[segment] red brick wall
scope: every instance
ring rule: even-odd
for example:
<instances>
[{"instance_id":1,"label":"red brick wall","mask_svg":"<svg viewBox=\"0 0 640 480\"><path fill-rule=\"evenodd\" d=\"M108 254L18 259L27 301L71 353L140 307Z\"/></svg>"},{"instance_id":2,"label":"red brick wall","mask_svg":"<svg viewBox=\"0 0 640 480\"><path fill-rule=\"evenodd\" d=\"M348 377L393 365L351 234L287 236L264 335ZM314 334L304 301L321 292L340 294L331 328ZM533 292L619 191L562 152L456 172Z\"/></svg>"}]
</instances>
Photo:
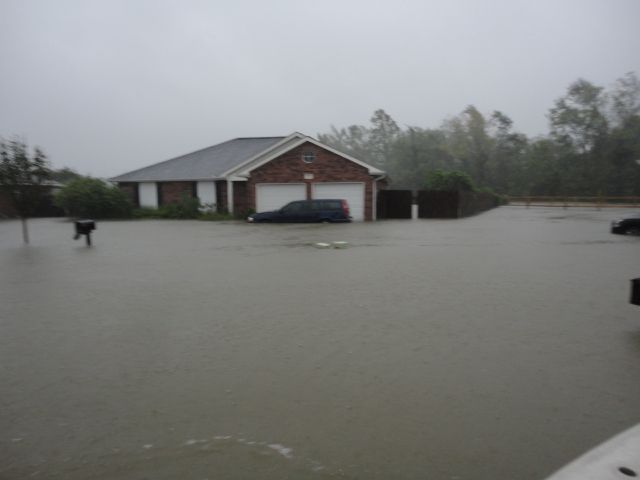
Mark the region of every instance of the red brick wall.
<instances>
[{"instance_id":1,"label":"red brick wall","mask_svg":"<svg viewBox=\"0 0 640 480\"><path fill-rule=\"evenodd\" d=\"M247 193L247 182L233 182L233 209L234 215L238 215L246 213L248 208Z\"/></svg>"},{"instance_id":2,"label":"red brick wall","mask_svg":"<svg viewBox=\"0 0 640 480\"><path fill-rule=\"evenodd\" d=\"M118 186L120 190L124 193L134 206L139 206L138 183L119 183Z\"/></svg>"},{"instance_id":3,"label":"red brick wall","mask_svg":"<svg viewBox=\"0 0 640 480\"><path fill-rule=\"evenodd\" d=\"M322 182L363 182L365 187L365 220L372 220L372 187L373 179L366 168L359 165L329 151L307 142L252 171L247 186L248 207L254 209L256 205L255 196L255 185L259 183L307 183L307 198L311 198L311 184ZM311 163L305 163L302 157L304 152L315 152L315 160ZM305 173L313 174L313 180L307 180L303 178Z\"/></svg>"},{"instance_id":4,"label":"red brick wall","mask_svg":"<svg viewBox=\"0 0 640 480\"><path fill-rule=\"evenodd\" d=\"M158 183L159 189L159 205L167 205L171 203L176 203L181 200L182 196L186 196L190 198L194 198L194 182L184 181L178 181L174 182L162 182Z\"/></svg>"},{"instance_id":5,"label":"red brick wall","mask_svg":"<svg viewBox=\"0 0 640 480\"><path fill-rule=\"evenodd\" d=\"M228 207L227 202L228 204L227 191L227 181L216 181L216 195L217 211L221 213L228 211Z\"/></svg>"}]
</instances>

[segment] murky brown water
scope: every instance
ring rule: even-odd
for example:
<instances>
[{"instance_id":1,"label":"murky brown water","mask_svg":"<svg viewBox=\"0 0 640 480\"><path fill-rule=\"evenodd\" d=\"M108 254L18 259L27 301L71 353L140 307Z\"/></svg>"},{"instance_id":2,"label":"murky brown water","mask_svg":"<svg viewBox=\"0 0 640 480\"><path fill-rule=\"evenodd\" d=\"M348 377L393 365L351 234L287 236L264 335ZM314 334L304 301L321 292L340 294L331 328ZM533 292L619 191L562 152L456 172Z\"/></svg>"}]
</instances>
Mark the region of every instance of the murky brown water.
<instances>
[{"instance_id":1,"label":"murky brown water","mask_svg":"<svg viewBox=\"0 0 640 480\"><path fill-rule=\"evenodd\" d=\"M630 278L640 276L640 238L609 235L609 219L627 211L608 211L506 208L458 221L399 221L345 225L252 225L228 223L152 221L99 223L91 250L71 239L72 225L56 220L31 220L32 246L22 248L18 222L0 222L0 479L325 479L540 479L591 446L640 421L640 308L628 304ZM347 250L316 250L309 243L336 240L351 242Z\"/></svg>"}]
</instances>

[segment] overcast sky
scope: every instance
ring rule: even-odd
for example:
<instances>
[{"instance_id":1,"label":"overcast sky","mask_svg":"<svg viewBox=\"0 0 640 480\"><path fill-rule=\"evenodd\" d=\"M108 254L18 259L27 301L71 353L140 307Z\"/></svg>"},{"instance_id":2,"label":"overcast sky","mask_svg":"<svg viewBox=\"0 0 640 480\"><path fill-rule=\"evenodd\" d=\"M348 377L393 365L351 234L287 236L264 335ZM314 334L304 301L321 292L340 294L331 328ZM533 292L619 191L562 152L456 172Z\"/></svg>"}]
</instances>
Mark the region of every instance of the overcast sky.
<instances>
[{"instance_id":1,"label":"overcast sky","mask_svg":"<svg viewBox=\"0 0 640 480\"><path fill-rule=\"evenodd\" d=\"M271 1L115 0L0 0L0 137L20 136L45 150L55 168L69 166L84 174L108 177L237 137L287 135L296 130L312 136L328 131L331 125L367 124L374 110L383 107L401 126L438 127L444 119L472 104L485 114L500 109L514 120L516 129L530 136L547 133L546 112L572 81L580 77L606 87L630 70L640 74L640 0L453 0L423 1L277 0Z\"/></svg>"}]
</instances>

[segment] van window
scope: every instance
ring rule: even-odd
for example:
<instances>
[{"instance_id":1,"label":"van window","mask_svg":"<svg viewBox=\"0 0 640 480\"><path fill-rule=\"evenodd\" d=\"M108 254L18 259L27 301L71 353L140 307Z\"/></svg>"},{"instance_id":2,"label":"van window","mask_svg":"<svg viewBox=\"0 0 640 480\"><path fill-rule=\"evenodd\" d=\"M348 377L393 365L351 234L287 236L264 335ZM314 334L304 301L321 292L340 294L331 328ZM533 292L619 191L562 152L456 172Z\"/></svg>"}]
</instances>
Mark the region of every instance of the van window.
<instances>
[{"instance_id":1,"label":"van window","mask_svg":"<svg viewBox=\"0 0 640 480\"><path fill-rule=\"evenodd\" d=\"M340 207L340 202L336 200L317 200L315 201L314 202L314 209L317 210L338 210L342 207Z\"/></svg>"},{"instance_id":2,"label":"van window","mask_svg":"<svg viewBox=\"0 0 640 480\"><path fill-rule=\"evenodd\" d=\"M305 202L292 202L283 207L283 211L287 213L293 213L300 212L303 208L303 203Z\"/></svg>"}]
</instances>

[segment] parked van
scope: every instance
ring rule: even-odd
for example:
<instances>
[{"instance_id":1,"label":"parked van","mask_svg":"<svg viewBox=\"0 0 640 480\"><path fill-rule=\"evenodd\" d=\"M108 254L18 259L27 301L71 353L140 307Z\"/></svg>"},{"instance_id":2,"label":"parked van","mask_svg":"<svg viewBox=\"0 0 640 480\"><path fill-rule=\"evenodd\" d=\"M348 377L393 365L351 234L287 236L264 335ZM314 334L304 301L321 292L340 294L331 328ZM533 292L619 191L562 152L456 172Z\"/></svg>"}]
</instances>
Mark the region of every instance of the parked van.
<instances>
[{"instance_id":1,"label":"parked van","mask_svg":"<svg viewBox=\"0 0 640 480\"><path fill-rule=\"evenodd\" d=\"M349 222L352 220L347 201L343 199L322 199L320 200L311 200L293 201L276 211L258 213L248 216L247 221L252 223L267 222L307 223L314 222Z\"/></svg>"}]
</instances>

